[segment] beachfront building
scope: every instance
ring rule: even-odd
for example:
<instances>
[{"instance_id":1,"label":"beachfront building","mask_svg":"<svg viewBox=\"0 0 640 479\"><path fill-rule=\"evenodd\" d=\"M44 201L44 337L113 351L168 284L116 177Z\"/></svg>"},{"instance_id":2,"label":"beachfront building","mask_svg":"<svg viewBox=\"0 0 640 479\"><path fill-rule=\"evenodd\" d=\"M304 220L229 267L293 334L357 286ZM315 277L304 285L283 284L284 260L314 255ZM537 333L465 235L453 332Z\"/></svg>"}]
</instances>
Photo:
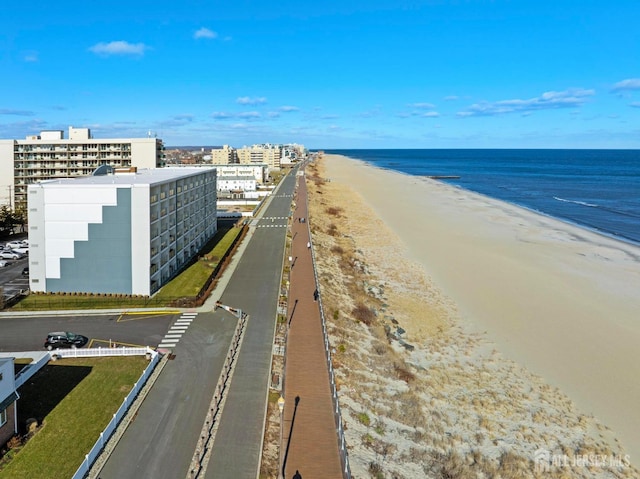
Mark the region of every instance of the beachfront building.
<instances>
[{"instance_id":1,"label":"beachfront building","mask_svg":"<svg viewBox=\"0 0 640 479\"><path fill-rule=\"evenodd\" d=\"M50 180L28 186L30 289L34 292L98 293L113 293L135 295L152 295L177 274L215 234L217 229L216 168L162 168L143 170L132 169L121 173L104 166L96 175L82 178Z\"/></svg>"},{"instance_id":2,"label":"beachfront building","mask_svg":"<svg viewBox=\"0 0 640 479\"><path fill-rule=\"evenodd\" d=\"M4 446L18 431L16 403L18 396L15 384L15 379L14 360L11 358L0 358L0 448Z\"/></svg>"},{"instance_id":3,"label":"beachfront building","mask_svg":"<svg viewBox=\"0 0 640 479\"><path fill-rule=\"evenodd\" d=\"M238 163L243 164L267 164L270 169L279 169L281 165L280 161L282 153L282 149L279 145L263 144L261 145L254 145L250 147L244 147L237 150Z\"/></svg>"},{"instance_id":4,"label":"beachfront building","mask_svg":"<svg viewBox=\"0 0 640 479\"><path fill-rule=\"evenodd\" d=\"M0 204L6 204L16 209L27 204L27 189L29 185L44 180L85 176L91 175L96 168L104 164L116 167L154 168L164 166L163 159L164 149L162 140L154 137L138 138L97 139L92 136L90 129L69 127L69 137L65 139L63 130L55 130L41 131L40 134L27 136L25 140L0 140Z\"/></svg>"}]
</instances>

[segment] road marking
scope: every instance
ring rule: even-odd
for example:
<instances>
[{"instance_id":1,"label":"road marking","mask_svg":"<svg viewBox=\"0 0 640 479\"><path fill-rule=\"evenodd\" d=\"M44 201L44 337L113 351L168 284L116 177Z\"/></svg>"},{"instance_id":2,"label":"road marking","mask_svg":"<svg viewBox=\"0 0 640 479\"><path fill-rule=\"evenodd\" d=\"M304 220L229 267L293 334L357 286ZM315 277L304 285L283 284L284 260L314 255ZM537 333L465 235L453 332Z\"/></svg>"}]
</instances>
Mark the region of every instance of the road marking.
<instances>
[{"instance_id":1,"label":"road marking","mask_svg":"<svg viewBox=\"0 0 640 479\"><path fill-rule=\"evenodd\" d=\"M180 314L180 311L158 311L156 312L125 312L121 313L116 322L139 321L137 320L151 319L157 316L173 315ZM130 317L132 316L141 316L139 317Z\"/></svg>"},{"instance_id":2,"label":"road marking","mask_svg":"<svg viewBox=\"0 0 640 479\"><path fill-rule=\"evenodd\" d=\"M162 341L158 346L158 348L175 347L181 338L197 315L197 312L186 312L181 315L169 329L166 335L163 337Z\"/></svg>"}]
</instances>

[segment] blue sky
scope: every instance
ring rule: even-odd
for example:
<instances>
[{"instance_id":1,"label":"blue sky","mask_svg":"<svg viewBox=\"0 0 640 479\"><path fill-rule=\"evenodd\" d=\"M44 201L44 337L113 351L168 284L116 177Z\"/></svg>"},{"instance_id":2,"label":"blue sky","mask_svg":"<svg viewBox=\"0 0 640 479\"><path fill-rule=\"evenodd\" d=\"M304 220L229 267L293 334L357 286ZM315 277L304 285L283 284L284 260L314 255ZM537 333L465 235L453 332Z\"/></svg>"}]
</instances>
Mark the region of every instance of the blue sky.
<instances>
[{"instance_id":1,"label":"blue sky","mask_svg":"<svg viewBox=\"0 0 640 479\"><path fill-rule=\"evenodd\" d=\"M95 138L140 137L152 132L170 146L298 142L314 149L349 148L640 148L640 3L636 0L431 0L360 0L312 2L245 0L120 1L30 1L28 5L4 1L0 7L0 139L22 138L45 129L91 128Z\"/></svg>"}]
</instances>

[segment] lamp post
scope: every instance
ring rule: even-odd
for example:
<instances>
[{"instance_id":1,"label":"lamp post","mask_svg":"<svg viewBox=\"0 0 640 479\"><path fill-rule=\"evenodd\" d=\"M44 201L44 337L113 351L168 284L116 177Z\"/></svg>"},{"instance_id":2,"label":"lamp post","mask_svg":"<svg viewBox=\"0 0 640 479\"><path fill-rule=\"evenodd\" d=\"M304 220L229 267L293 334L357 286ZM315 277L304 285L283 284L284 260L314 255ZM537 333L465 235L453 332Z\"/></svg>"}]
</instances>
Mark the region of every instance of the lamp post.
<instances>
[{"instance_id":1,"label":"lamp post","mask_svg":"<svg viewBox=\"0 0 640 479\"><path fill-rule=\"evenodd\" d=\"M280 432L279 447L278 451L279 453L278 470L279 468L278 477L280 478L284 478L284 472L282 469L282 451L283 429L283 414L284 410L285 400L281 394L277 402L280 413Z\"/></svg>"}]
</instances>

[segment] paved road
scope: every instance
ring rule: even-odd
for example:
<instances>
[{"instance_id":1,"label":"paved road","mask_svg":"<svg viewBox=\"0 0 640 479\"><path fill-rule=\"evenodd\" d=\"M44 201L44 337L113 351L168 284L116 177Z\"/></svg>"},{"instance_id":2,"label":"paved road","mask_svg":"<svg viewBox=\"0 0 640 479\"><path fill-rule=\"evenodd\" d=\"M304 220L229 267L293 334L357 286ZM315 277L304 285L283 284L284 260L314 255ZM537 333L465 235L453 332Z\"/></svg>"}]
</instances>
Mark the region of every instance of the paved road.
<instances>
[{"instance_id":1,"label":"paved road","mask_svg":"<svg viewBox=\"0 0 640 479\"><path fill-rule=\"evenodd\" d=\"M137 414L135 420L125 433L99 475L101 479L124 479L155 478L182 479L186 477L198 438L238 319L225 311L219 310L214 313L199 313L173 351L175 359L168 362Z\"/></svg>"},{"instance_id":2,"label":"paved road","mask_svg":"<svg viewBox=\"0 0 640 479\"><path fill-rule=\"evenodd\" d=\"M277 304L279 292L288 219L295 182L295 171L284 179L262 218L254 222L254 233L230 282L221 299L222 303L236 306L249 314L250 318L221 420L205 478L256 478L259 468L267 399Z\"/></svg>"},{"instance_id":3,"label":"paved road","mask_svg":"<svg viewBox=\"0 0 640 479\"><path fill-rule=\"evenodd\" d=\"M292 174L284 179L275 195L271 197L260 219L253 221L249 240L220 299L223 304L241 309L250 315L206 474L207 478L254 478L258 476L266 406L274 329L288 218L295 179ZM186 477L193 454L235 325L229 314L220 309L213 313L200 313L175 349L176 359L168 363L136 417L100 473L101 479L152 477L173 479Z\"/></svg>"}]
</instances>

